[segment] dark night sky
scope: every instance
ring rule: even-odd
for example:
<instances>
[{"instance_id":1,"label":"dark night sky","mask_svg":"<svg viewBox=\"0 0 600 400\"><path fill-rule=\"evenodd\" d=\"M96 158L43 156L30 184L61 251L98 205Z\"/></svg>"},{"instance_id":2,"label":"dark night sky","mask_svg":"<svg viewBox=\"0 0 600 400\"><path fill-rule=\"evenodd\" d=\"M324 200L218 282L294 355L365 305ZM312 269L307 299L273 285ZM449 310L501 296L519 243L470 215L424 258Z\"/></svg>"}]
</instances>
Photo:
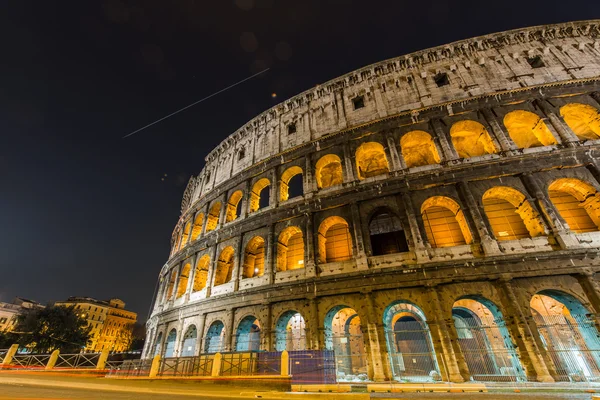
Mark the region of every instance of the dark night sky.
<instances>
[{"instance_id":1,"label":"dark night sky","mask_svg":"<svg viewBox=\"0 0 600 400\"><path fill-rule=\"evenodd\" d=\"M310 87L373 62L465 38L520 27L600 17L599 0L452 1L250 0L155 0L59 1L0 0L0 187L0 299L6 301L17 295L45 302L75 295L101 298L120 297L145 320L159 270L168 257L171 232L179 217L180 201L189 176L200 173L206 153L256 114ZM271 71L123 141L123 135L269 66Z\"/></svg>"}]
</instances>

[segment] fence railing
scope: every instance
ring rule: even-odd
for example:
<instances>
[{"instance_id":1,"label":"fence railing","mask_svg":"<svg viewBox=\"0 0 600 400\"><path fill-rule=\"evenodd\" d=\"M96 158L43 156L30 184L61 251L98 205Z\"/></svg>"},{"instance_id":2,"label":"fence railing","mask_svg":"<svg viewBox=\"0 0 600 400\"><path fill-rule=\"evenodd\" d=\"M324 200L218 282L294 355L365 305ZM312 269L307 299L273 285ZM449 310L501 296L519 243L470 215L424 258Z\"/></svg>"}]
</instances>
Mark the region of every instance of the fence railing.
<instances>
[{"instance_id":1,"label":"fence railing","mask_svg":"<svg viewBox=\"0 0 600 400\"><path fill-rule=\"evenodd\" d=\"M26 355L17 354L13 356L11 365L16 368L25 369L44 369L48 363L50 359L51 355L26 354Z\"/></svg>"},{"instance_id":2,"label":"fence railing","mask_svg":"<svg viewBox=\"0 0 600 400\"><path fill-rule=\"evenodd\" d=\"M91 368L93 369L97 367L98 363L101 353L81 353L77 354L59 354L56 362L53 368L67 368L71 369L86 368Z\"/></svg>"},{"instance_id":3,"label":"fence railing","mask_svg":"<svg viewBox=\"0 0 600 400\"><path fill-rule=\"evenodd\" d=\"M122 378L133 377L147 377L149 376L152 363L151 359L137 359L133 360L125 360L121 361L107 362L107 368L109 371L107 375L110 376Z\"/></svg>"}]
</instances>

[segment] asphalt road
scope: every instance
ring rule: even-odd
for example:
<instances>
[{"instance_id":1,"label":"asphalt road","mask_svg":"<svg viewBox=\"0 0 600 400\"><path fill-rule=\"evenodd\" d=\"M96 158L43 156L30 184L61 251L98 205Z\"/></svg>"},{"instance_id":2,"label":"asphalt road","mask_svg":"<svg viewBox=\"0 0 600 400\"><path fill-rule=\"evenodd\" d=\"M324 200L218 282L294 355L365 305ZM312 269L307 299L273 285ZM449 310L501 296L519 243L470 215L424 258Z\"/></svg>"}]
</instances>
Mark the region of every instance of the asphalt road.
<instances>
[{"instance_id":1,"label":"asphalt road","mask_svg":"<svg viewBox=\"0 0 600 400\"><path fill-rule=\"evenodd\" d=\"M205 397L200 392L197 396L168 394L128 393L110 391L88 390L64 388L55 388L35 386L25 386L14 384L0 384L0 400L84 400L102 400L106 399L115 400L169 400L212 399L216 397ZM382 398L433 400L449 399L466 400L510 400L514 399L533 400L591 400L591 394L561 393L467 393L458 394L432 393L414 393L410 394L372 394L371 399ZM302 399L311 399L310 394L298 396Z\"/></svg>"}]
</instances>

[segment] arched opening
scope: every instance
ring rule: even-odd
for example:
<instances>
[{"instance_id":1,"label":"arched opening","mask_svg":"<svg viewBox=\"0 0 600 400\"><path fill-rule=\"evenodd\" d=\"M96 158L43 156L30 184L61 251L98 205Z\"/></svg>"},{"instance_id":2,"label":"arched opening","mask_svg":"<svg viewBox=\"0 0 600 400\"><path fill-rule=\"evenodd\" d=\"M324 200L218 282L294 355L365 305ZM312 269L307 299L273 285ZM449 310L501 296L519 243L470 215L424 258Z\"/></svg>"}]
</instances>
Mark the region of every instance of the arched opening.
<instances>
[{"instance_id":1,"label":"arched opening","mask_svg":"<svg viewBox=\"0 0 600 400\"><path fill-rule=\"evenodd\" d=\"M178 284L176 298L180 298L181 297L186 293L191 269L191 265L190 263L186 263L182 269L180 275Z\"/></svg>"},{"instance_id":2,"label":"arched opening","mask_svg":"<svg viewBox=\"0 0 600 400\"><path fill-rule=\"evenodd\" d=\"M343 184L343 176L341 160L336 154L327 154L319 159L316 164L316 171L315 175L319 189L320 189Z\"/></svg>"},{"instance_id":3,"label":"arched opening","mask_svg":"<svg viewBox=\"0 0 600 400\"><path fill-rule=\"evenodd\" d=\"M427 237L432 248L449 247L470 244L472 241L472 236L467 224L464 214L459 205L453 200L447 197L441 196L434 196L424 201L421 208L421 213Z\"/></svg>"},{"instance_id":4,"label":"arched opening","mask_svg":"<svg viewBox=\"0 0 600 400\"><path fill-rule=\"evenodd\" d=\"M251 213L268 206L270 202L270 181L266 178L262 178L255 183L250 194L249 212Z\"/></svg>"},{"instance_id":5,"label":"arched opening","mask_svg":"<svg viewBox=\"0 0 600 400\"><path fill-rule=\"evenodd\" d=\"M216 271L215 270L214 286L222 285L231 281L232 275L234 256L234 251L233 247L229 246L222 250L218 259Z\"/></svg>"},{"instance_id":6,"label":"arched opening","mask_svg":"<svg viewBox=\"0 0 600 400\"><path fill-rule=\"evenodd\" d=\"M459 344L473 380L484 381L526 381L526 376L519 359L501 312L497 306L489 300L476 296L467 296L455 302L452 311L452 315L457 333Z\"/></svg>"},{"instance_id":7,"label":"arched opening","mask_svg":"<svg viewBox=\"0 0 600 400\"><path fill-rule=\"evenodd\" d=\"M277 245L277 271L283 271L304 268L304 244L302 230L296 226L291 226L286 228L280 233Z\"/></svg>"},{"instance_id":8,"label":"arched opening","mask_svg":"<svg viewBox=\"0 0 600 400\"><path fill-rule=\"evenodd\" d=\"M581 302L571 295L557 290L544 290L537 293L532 299L530 304L532 313L541 337L544 347L552 360L559 380L576 382L587 381L597 381L600 377L600 337L592 314L585 308Z\"/></svg>"},{"instance_id":9,"label":"arched opening","mask_svg":"<svg viewBox=\"0 0 600 400\"><path fill-rule=\"evenodd\" d=\"M241 213L241 201L243 194L241 190L238 190L231 195L229 199L227 204L226 217L226 222L231 222L237 219Z\"/></svg>"},{"instance_id":10,"label":"arched opening","mask_svg":"<svg viewBox=\"0 0 600 400\"><path fill-rule=\"evenodd\" d=\"M181 238L179 249L183 248L187 245L191 229L191 223L189 220L185 225Z\"/></svg>"},{"instance_id":11,"label":"arched opening","mask_svg":"<svg viewBox=\"0 0 600 400\"><path fill-rule=\"evenodd\" d=\"M382 145L376 142L367 142L358 147L355 154L356 158L356 165L359 179L364 179L375 176L389 173L389 167L384 148Z\"/></svg>"},{"instance_id":12,"label":"arched opening","mask_svg":"<svg viewBox=\"0 0 600 400\"><path fill-rule=\"evenodd\" d=\"M531 112L523 110L515 110L505 115L504 120L504 124L511 138L518 148L527 148L554 145L558 143L542 119L537 115Z\"/></svg>"},{"instance_id":13,"label":"arched opening","mask_svg":"<svg viewBox=\"0 0 600 400\"><path fill-rule=\"evenodd\" d=\"M338 381L351 381L358 380L363 381L368 379L367 360L360 319L356 311L349 307L342 305L338 305L329 310L325 317L324 323L325 333L325 346L327 350L333 350L335 355L336 371Z\"/></svg>"},{"instance_id":14,"label":"arched opening","mask_svg":"<svg viewBox=\"0 0 600 400\"><path fill-rule=\"evenodd\" d=\"M196 217L194 221L194 224L192 230L192 234L191 241L193 241L197 240L200 235L202 230L202 226L204 218L204 214L203 213L199 213Z\"/></svg>"},{"instance_id":15,"label":"arched opening","mask_svg":"<svg viewBox=\"0 0 600 400\"><path fill-rule=\"evenodd\" d=\"M572 231L579 233L598 231L600 228L600 195L593 186L583 181L573 178L561 178L552 182L548 187L548 191L550 199L562 217L567 223Z\"/></svg>"},{"instance_id":16,"label":"arched opening","mask_svg":"<svg viewBox=\"0 0 600 400\"><path fill-rule=\"evenodd\" d=\"M294 166L289 168L282 174L280 182L280 200L285 201L291 198L297 197L303 195L303 187L302 176L303 172L301 168L297 166Z\"/></svg>"},{"instance_id":17,"label":"arched opening","mask_svg":"<svg viewBox=\"0 0 600 400\"><path fill-rule=\"evenodd\" d=\"M260 334L261 330L259 321L253 316L246 316L239 323L236 334L236 351L242 352L243 351L260 351Z\"/></svg>"},{"instance_id":18,"label":"arched opening","mask_svg":"<svg viewBox=\"0 0 600 400\"><path fill-rule=\"evenodd\" d=\"M408 168L434 164L439 164L441 160L434 142L430 134L424 131L416 130L407 133L401 137L400 142L402 156Z\"/></svg>"},{"instance_id":19,"label":"arched opening","mask_svg":"<svg viewBox=\"0 0 600 400\"><path fill-rule=\"evenodd\" d=\"M245 250L243 270L242 277L245 278L259 277L264 274L265 252L265 242L263 238L259 236L256 236L249 241Z\"/></svg>"},{"instance_id":20,"label":"arched opening","mask_svg":"<svg viewBox=\"0 0 600 400\"><path fill-rule=\"evenodd\" d=\"M384 330L386 338L389 358L394 380L406 381L439 381L441 378L429 329L424 313L416 306L410 303L397 301L388 306L385 310L383 316Z\"/></svg>"},{"instance_id":21,"label":"arched opening","mask_svg":"<svg viewBox=\"0 0 600 400\"><path fill-rule=\"evenodd\" d=\"M166 300L170 300L174 294L175 287L177 275L177 273L176 269L173 269L171 273L167 289L166 296Z\"/></svg>"},{"instance_id":22,"label":"arched opening","mask_svg":"<svg viewBox=\"0 0 600 400\"><path fill-rule=\"evenodd\" d=\"M595 140L600 139L600 114L597 109L589 105L578 103L570 103L560 108L560 113L569 127L580 140Z\"/></svg>"},{"instance_id":23,"label":"arched opening","mask_svg":"<svg viewBox=\"0 0 600 400\"><path fill-rule=\"evenodd\" d=\"M487 129L479 122L471 120L465 120L454 123L450 129L450 135L454 146L460 158L467 158L485 155L486 154L493 154L497 152L496 148Z\"/></svg>"},{"instance_id":24,"label":"arched opening","mask_svg":"<svg viewBox=\"0 0 600 400\"><path fill-rule=\"evenodd\" d=\"M225 331L224 328L224 324L220 321L214 321L210 326L206 334L204 350L205 350L205 353L215 353L219 352L223 350L224 340L224 335Z\"/></svg>"},{"instance_id":25,"label":"arched opening","mask_svg":"<svg viewBox=\"0 0 600 400\"><path fill-rule=\"evenodd\" d=\"M182 345L181 356L184 357L190 357L195 356L195 352L197 340L197 330L195 325L190 325L187 330L184 336Z\"/></svg>"},{"instance_id":26,"label":"arched opening","mask_svg":"<svg viewBox=\"0 0 600 400\"><path fill-rule=\"evenodd\" d=\"M405 233L398 217L389 210L383 208L376 211L373 215L369 223L370 240L373 256L405 252L409 249Z\"/></svg>"},{"instance_id":27,"label":"arched opening","mask_svg":"<svg viewBox=\"0 0 600 400\"><path fill-rule=\"evenodd\" d=\"M162 350L162 340L163 334L161 331L158 335L154 344L154 348L152 352L152 357L161 354Z\"/></svg>"},{"instance_id":28,"label":"arched opening","mask_svg":"<svg viewBox=\"0 0 600 400\"><path fill-rule=\"evenodd\" d=\"M205 288L207 283L208 271L210 262L210 258L208 255L204 255L197 261L196 266L196 271L194 277L193 292L199 291Z\"/></svg>"},{"instance_id":29,"label":"arched opening","mask_svg":"<svg viewBox=\"0 0 600 400\"><path fill-rule=\"evenodd\" d=\"M545 234L545 228L539 215L526 198L521 192L513 188L504 186L490 188L484 194L482 200L485 213L492 228L494 235L497 240L514 240L540 236Z\"/></svg>"},{"instance_id":30,"label":"arched opening","mask_svg":"<svg viewBox=\"0 0 600 400\"><path fill-rule=\"evenodd\" d=\"M275 327L275 345L276 351L281 351L285 350L290 351L295 351L306 350L306 328L305 321L301 314L296 311L287 311L280 316Z\"/></svg>"},{"instance_id":31,"label":"arched opening","mask_svg":"<svg viewBox=\"0 0 600 400\"><path fill-rule=\"evenodd\" d=\"M338 216L333 216L325 219L320 225L318 232L318 237L319 259L321 263L337 262L349 260L352 256L352 242L347 221Z\"/></svg>"},{"instance_id":32,"label":"arched opening","mask_svg":"<svg viewBox=\"0 0 600 400\"><path fill-rule=\"evenodd\" d=\"M174 357L175 345L177 336L177 332L176 329L172 329L169 333L166 340L165 347L164 358L167 358Z\"/></svg>"},{"instance_id":33,"label":"arched opening","mask_svg":"<svg viewBox=\"0 0 600 400\"><path fill-rule=\"evenodd\" d=\"M217 227L219 219L221 207L221 203L219 202L215 202L217 203L214 203L210 210L208 215L207 220L205 231L208 232L215 230Z\"/></svg>"}]
</instances>

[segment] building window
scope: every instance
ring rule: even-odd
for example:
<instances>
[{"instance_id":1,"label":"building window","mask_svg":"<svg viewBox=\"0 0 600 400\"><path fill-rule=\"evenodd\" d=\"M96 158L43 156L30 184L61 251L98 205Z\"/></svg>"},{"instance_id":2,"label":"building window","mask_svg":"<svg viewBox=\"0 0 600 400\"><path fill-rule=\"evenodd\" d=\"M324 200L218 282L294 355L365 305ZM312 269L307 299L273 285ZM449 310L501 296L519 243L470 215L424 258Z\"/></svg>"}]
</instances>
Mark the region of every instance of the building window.
<instances>
[{"instance_id":1,"label":"building window","mask_svg":"<svg viewBox=\"0 0 600 400\"><path fill-rule=\"evenodd\" d=\"M434 76L434 80L437 86L440 87L444 86L449 85L449 79L447 74L445 73L439 73Z\"/></svg>"},{"instance_id":2,"label":"building window","mask_svg":"<svg viewBox=\"0 0 600 400\"><path fill-rule=\"evenodd\" d=\"M5 324L7 322L7 318L3 317L4 318L0 318L0 324Z\"/></svg>"},{"instance_id":3,"label":"building window","mask_svg":"<svg viewBox=\"0 0 600 400\"><path fill-rule=\"evenodd\" d=\"M352 99L354 110L355 110L366 107L365 106L364 102L364 98L363 96L359 96Z\"/></svg>"},{"instance_id":4,"label":"building window","mask_svg":"<svg viewBox=\"0 0 600 400\"><path fill-rule=\"evenodd\" d=\"M533 57L527 58L527 62L529 63L532 68L538 68L545 67L545 65L541 57L541 56L538 55Z\"/></svg>"},{"instance_id":5,"label":"building window","mask_svg":"<svg viewBox=\"0 0 600 400\"><path fill-rule=\"evenodd\" d=\"M288 134L293 134L297 132L297 128L295 123L291 123L287 126L288 132Z\"/></svg>"},{"instance_id":6,"label":"building window","mask_svg":"<svg viewBox=\"0 0 600 400\"><path fill-rule=\"evenodd\" d=\"M245 158L245 149L243 148L241 148L238 154L238 160L241 160Z\"/></svg>"}]
</instances>

